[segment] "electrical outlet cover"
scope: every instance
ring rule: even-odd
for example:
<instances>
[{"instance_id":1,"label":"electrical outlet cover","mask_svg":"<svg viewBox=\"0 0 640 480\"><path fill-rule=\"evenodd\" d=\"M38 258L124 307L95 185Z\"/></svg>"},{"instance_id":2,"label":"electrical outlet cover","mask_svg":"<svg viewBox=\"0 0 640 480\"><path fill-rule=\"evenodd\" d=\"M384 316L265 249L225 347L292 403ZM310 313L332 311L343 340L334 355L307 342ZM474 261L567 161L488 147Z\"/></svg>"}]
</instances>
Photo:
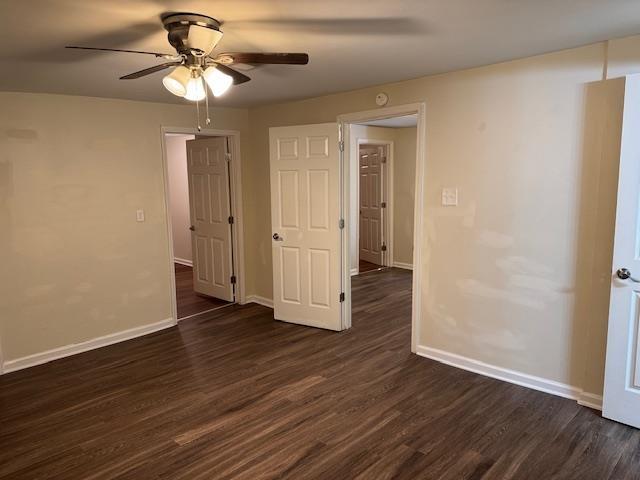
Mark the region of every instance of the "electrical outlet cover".
<instances>
[{"instance_id":1,"label":"electrical outlet cover","mask_svg":"<svg viewBox=\"0 0 640 480\"><path fill-rule=\"evenodd\" d=\"M447 187L442 189L442 206L458 206L458 189L453 187Z\"/></svg>"}]
</instances>

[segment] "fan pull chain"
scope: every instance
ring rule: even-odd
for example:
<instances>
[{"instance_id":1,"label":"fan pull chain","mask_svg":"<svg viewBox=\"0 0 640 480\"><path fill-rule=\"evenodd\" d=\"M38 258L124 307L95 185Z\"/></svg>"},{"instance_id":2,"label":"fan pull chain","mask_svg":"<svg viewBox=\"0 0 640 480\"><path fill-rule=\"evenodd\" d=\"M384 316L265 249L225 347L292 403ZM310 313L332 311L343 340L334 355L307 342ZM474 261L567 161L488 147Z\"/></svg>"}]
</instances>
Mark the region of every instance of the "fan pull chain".
<instances>
[{"instance_id":1,"label":"fan pull chain","mask_svg":"<svg viewBox=\"0 0 640 480\"><path fill-rule=\"evenodd\" d=\"M208 87L205 83L205 93L206 113L206 119L205 123L208 127L211 123L211 122L209 110L208 91Z\"/></svg>"},{"instance_id":2,"label":"fan pull chain","mask_svg":"<svg viewBox=\"0 0 640 480\"><path fill-rule=\"evenodd\" d=\"M200 118L199 105L199 101L196 101L196 105L197 109L196 108L197 114L197 130L200 131L201 131Z\"/></svg>"}]
</instances>

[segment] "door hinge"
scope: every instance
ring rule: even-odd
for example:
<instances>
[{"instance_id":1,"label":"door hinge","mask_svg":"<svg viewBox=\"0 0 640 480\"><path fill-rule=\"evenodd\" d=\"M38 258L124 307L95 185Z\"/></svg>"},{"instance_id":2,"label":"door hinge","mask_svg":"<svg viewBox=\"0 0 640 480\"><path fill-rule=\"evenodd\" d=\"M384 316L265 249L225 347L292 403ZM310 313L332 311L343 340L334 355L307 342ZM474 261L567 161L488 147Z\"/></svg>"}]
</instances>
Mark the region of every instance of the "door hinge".
<instances>
[{"instance_id":1,"label":"door hinge","mask_svg":"<svg viewBox=\"0 0 640 480\"><path fill-rule=\"evenodd\" d=\"M345 223L344 219L340 219L339 222L339 229L344 229L345 225Z\"/></svg>"},{"instance_id":2,"label":"door hinge","mask_svg":"<svg viewBox=\"0 0 640 480\"><path fill-rule=\"evenodd\" d=\"M234 224L234 218L233 216L229 216L228 219L228 223L230 224Z\"/></svg>"},{"instance_id":3,"label":"door hinge","mask_svg":"<svg viewBox=\"0 0 640 480\"><path fill-rule=\"evenodd\" d=\"M344 152L344 141L339 141L338 144L340 152Z\"/></svg>"},{"instance_id":4,"label":"door hinge","mask_svg":"<svg viewBox=\"0 0 640 480\"><path fill-rule=\"evenodd\" d=\"M381 163L386 164L387 162L387 161L386 157L382 157L381 162Z\"/></svg>"},{"instance_id":5,"label":"door hinge","mask_svg":"<svg viewBox=\"0 0 640 480\"><path fill-rule=\"evenodd\" d=\"M230 278L230 283L235 285L237 280L235 275L232 275Z\"/></svg>"},{"instance_id":6,"label":"door hinge","mask_svg":"<svg viewBox=\"0 0 640 480\"><path fill-rule=\"evenodd\" d=\"M382 202L381 204L381 208L385 208L387 207L387 203L386 202Z\"/></svg>"},{"instance_id":7,"label":"door hinge","mask_svg":"<svg viewBox=\"0 0 640 480\"><path fill-rule=\"evenodd\" d=\"M387 251L387 247L386 244L382 244L381 247L381 251Z\"/></svg>"},{"instance_id":8,"label":"door hinge","mask_svg":"<svg viewBox=\"0 0 640 480\"><path fill-rule=\"evenodd\" d=\"M231 161L231 153L225 153L225 157L227 162Z\"/></svg>"},{"instance_id":9,"label":"door hinge","mask_svg":"<svg viewBox=\"0 0 640 480\"><path fill-rule=\"evenodd\" d=\"M339 296L339 300L340 302L344 302L345 300L345 293L343 292L341 292Z\"/></svg>"}]
</instances>

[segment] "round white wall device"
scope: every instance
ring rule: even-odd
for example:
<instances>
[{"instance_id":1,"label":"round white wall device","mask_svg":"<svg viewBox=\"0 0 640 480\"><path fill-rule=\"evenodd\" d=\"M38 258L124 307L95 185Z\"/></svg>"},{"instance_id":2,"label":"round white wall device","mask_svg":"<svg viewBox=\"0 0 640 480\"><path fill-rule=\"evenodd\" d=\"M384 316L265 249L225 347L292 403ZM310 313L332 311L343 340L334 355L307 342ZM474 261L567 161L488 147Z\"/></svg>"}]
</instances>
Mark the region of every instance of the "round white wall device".
<instances>
[{"instance_id":1,"label":"round white wall device","mask_svg":"<svg viewBox=\"0 0 640 480\"><path fill-rule=\"evenodd\" d=\"M388 100L388 96L386 93L380 92L382 93L377 94L376 99L376 104L379 106L383 106L387 104Z\"/></svg>"}]
</instances>

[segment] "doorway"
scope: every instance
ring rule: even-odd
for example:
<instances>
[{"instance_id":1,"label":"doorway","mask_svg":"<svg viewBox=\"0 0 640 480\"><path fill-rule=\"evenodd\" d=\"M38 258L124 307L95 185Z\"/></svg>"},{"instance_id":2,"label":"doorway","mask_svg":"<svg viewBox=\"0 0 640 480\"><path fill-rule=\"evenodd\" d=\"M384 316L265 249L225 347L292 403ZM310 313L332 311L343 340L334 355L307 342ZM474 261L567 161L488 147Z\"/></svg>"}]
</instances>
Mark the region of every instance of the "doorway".
<instances>
[{"instance_id":1,"label":"doorway","mask_svg":"<svg viewBox=\"0 0 640 480\"><path fill-rule=\"evenodd\" d=\"M242 250L242 227L240 179L239 132L209 130L197 132L186 129L162 128L162 136L166 210L169 240L170 278L173 292L172 299L173 318L177 322L225 307L243 299Z\"/></svg>"},{"instance_id":2,"label":"doorway","mask_svg":"<svg viewBox=\"0 0 640 480\"><path fill-rule=\"evenodd\" d=\"M403 250L410 255L404 270L411 279L407 304L411 310L411 351L416 352L420 307L421 259L420 248L411 248L422 244L423 188L424 179L425 105L420 103L340 116L337 123L312 124L269 128L269 137L273 279L273 306L275 319L292 323L338 331L351 328L351 273L357 265L358 193L358 162L349 159L357 159L358 139L351 131L375 121L395 121L396 117L410 117L415 126L413 133L415 153L408 155L407 167L409 181L414 183L412 210L402 212L401 218L412 226L411 245ZM400 267L394 258L393 249L388 249L390 266Z\"/></svg>"},{"instance_id":3,"label":"doorway","mask_svg":"<svg viewBox=\"0 0 640 480\"><path fill-rule=\"evenodd\" d=\"M343 232L343 253L342 282L345 293L342 315L344 328L352 327L352 315L358 315L352 309L352 292L356 295L370 282L387 282L391 285L403 284L402 275L408 275L404 281L407 285L411 306L411 351L416 352L419 335L420 294L421 282L421 249L413 247L422 244L423 208L422 204L425 163L425 105L420 103L344 115L338 118L343 145L342 152L342 209L346 227ZM364 147L376 146L379 159L386 157L380 169L379 191L381 212L380 229L380 265L369 273L360 269L362 232L367 223L360 214L361 203L371 204L371 198L364 200L361 182L361 154ZM363 193L370 196L372 188L369 184L369 193ZM359 280L363 274L368 280Z\"/></svg>"},{"instance_id":4,"label":"doorway","mask_svg":"<svg viewBox=\"0 0 640 480\"><path fill-rule=\"evenodd\" d=\"M415 179L414 175L417 141L417 114L360 122L348 126L350 136L356 148L351 150L348 160L352 171L358 175L349 182L357 194L351 196L356 201L350 223L354 228L351 238L351 251L355 253L352 263L351 291L352 295L352 326L370 328L376 320L369 313L369 308L376 308L377 299L369 294L383 285L388 298L401 298L409 300L403 309L410 305L413 246L413 223ZM395 310L395 321L408 327L410 323L410 315L402 314L400 308Z\"/></svg>"},{"instance_id":5,"label":"doorway","mask_svg":"<svg viewBox=\"0 0 640 480\"><path fill-rule=\"evenodd\" d=\"M390 267L413 270L413 218L415 198L415 160L417 153L417 113L383 119L363 121L349 125L349 133L355 146L349 152L348 161L352 175L350 183L350 199L352 210L358 214L351 217L350 251L351 255L351 276Z\"/></svg>"}]
</instances>

